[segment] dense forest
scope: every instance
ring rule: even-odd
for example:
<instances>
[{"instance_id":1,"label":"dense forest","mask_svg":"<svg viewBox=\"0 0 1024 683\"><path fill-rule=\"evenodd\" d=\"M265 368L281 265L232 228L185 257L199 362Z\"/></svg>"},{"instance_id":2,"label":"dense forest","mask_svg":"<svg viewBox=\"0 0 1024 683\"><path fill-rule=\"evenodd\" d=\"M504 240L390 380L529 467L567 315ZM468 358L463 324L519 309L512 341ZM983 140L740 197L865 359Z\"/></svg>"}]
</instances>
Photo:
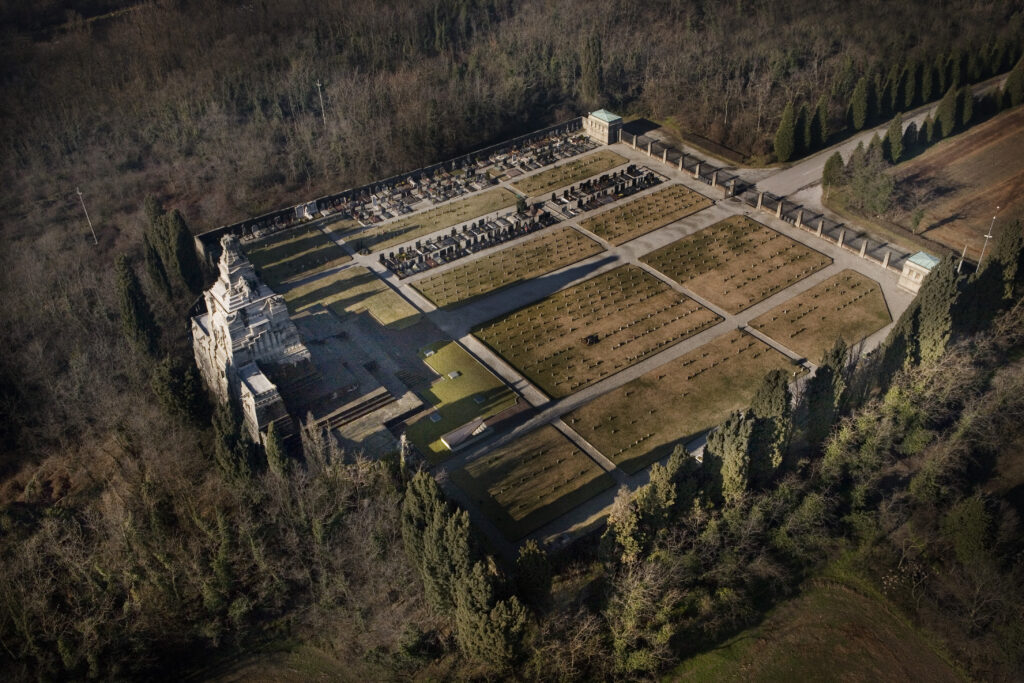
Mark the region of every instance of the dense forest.
<instances>
[{"instance_id":1,"label":"dense forest","mask_svg":"<svg viewBox=\"0 0 1024 683\"><path fill-rule=\"evenodd\" d=\"M348 3L70 0L28 4L0 1L0 164L3 223L0 384L0 669L7 679L175 677L260 648L308 640L348 663L351 678L504 676L569 680L649 677L737 632L835 558L843 558L975 677L1010 680L1021 672L1020 513L997 483L1006 457L1021 448L1023 311L1020 226L1003 233L983 271L967 279L943 263L881 351L857 362L840 347L792 403L784 380L768 376L749 410L734 415L716 432L703 465L681 451L652 472L652 485L618 500L605 534L552 556L527 545L514 565L505 567L476 548L466 515L449 506L431 480L388 459L343 452L316 430L304 430L302 460L255 450L241 438L230 410L212 410L190 376L186 313L202 278L184 250L188 233L399 172L602 106L655 119L733 150L753 163L769 162L781 118L822 109L828 136L859 127L848 104L861 82L884 88L890 73L968 73L964 83L1009 69L1020 56L1023 16L1013 2L681 2L442 0ZM75 188L82 191L100 243L94 245Z\"/></svg>"}]
</instances>

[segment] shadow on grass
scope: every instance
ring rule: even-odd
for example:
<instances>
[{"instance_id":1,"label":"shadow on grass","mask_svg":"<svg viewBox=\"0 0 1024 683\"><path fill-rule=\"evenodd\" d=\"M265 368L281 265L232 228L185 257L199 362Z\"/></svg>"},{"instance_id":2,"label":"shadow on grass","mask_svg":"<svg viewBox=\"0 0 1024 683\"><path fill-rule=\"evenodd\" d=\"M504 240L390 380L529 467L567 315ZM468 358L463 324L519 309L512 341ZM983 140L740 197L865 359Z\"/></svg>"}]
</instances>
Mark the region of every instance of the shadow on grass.
<instances>
[{"instance_id":1,"label":"shadow on grass","mask_svg":"<svg viewBox=\"0 0 1024 683\"><path fill-rule=\"evenodd\" d=\"M330 297L359 286L364 286L372 282L379 282L379 278L368 272L353 277L337 279L326 285L289 300L288 305L292 310L299 311ZM378 293L379 289L372 290L368 289L353 296L330 302L330 307L340 306L347 308Z\"/></svg>"},{"instance_id":2,"label":"shadow on grass","mask_svg":"<svg viewBox=\"0 0 1024 683\"><path fill-rule=\"evenodd\" d=\"M314 230L300 238L278 244L272 244L274 238L270 238L270 242L264 247L257 243L250 247L248 251L249 258L256 266L265 268L296 255L315 248L330 239L318 230Z\"/></svg>"}]
</instances>

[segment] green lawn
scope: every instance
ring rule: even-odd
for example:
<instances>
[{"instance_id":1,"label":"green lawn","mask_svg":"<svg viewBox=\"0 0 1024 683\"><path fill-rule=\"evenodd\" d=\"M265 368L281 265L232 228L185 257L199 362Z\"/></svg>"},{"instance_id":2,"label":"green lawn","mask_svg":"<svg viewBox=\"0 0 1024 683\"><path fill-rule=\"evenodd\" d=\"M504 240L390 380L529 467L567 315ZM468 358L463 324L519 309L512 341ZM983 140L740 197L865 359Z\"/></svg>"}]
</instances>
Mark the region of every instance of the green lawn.
<instances>
[{"instance_id":1,"label":"green lawn","mask_svg":"<svg viewBox=\"0 0 1024 683\"><path fill-rule=\"evenodd\" d=\"M453 307L493 291L554 271L603 251L603 247L573 228L565 226L556 228L483 257L468 262L438 274L431 275L416 282L413 286L438 307Z\"/></svg>"},{"instance_id":2,"label":"green lawn","mask_svg":"<svg viewBox=\"0 0 1024 683\"><path fill-rule=\"evenodd\" d=\"M669 363L593 400L565 416L566 423L623 470L632 474L670 453L676 443L685 442L720 422L729 412L746 406L764 375L770 370L779 369L789 372L797 369L788 358L756 338L739 330L733 330Z\"/></svg>"},{"instance_id":3,"label":"green lawn","mask_svg":"<svg viewBox=\"0 0 1024 683\"><path fill-rule=\"evenodd\" d=\"M526 435L471 462L464 467L451 473L452 480L475 500L508 539L515 541L566 513L613 485L614 479L555 428L547 425Z\"/></svg>"},{"instance_id":4,"label":"green lawn","mask_svg":"<svg viewBox=\"0 0 1024 683\"><path fill-rule=\"evenodd\" d=\"M350 238L355 249L367 248L377 251L384 250L446 228L470 221L503 208L514 206L517 202L517 195L505 188L496 187L416 213L380 224Z\"/></svg>"},{"instance_id":5,"label":"green lawn","mask_svg":"<svg viewBox=\"0 0 1024 683\"><path fill-rule=\"evenodd\" d=\"M420 316L418 310L390 288L372 272L362 266L351 266L286 291L283 295L290 311L294 314L320 303L341 317L349 313L368 311L380 324L396 329L407 327L418 321Z\"/></svg>"},{"instance_id":6,"label":"green lawn","mask_svg":"<svg viewBox=\"0 0 1024 683\"><path fill-rule=\"evenodd\" d=\"M451 453L440 440L441 436L465 424L475 418L489 418L516 404L517 395L498 378L456 343L449 341L439 341L424 347L418 356L439 376L426 390L419 392L424 400L435 408L434 412L442 418L434 423L427 415L410 425L407 431L408 438L435 464L447 458ZM458 373L457 377L450 377L451 373Z\"/></svg>"},{"instance_id":7,"label":"green lawn","mask_svg":"<svg viewBox=\"0 0 1024 683\"><path fill-rule=\"evenodd\" d=\"M657 229L713 205L710 199L679 184L662 189L620 205L580 222L581 227L605 239L615 245L619 245Z\"/></svg>"},{"instance_id":8,"label":"green lawn","mask_svg":"<svg viewBox=\"0 0 1024 683\"><path fill-rule=\"evenodd\" d=\"M627 159L609 150L605 149L545 170L513 183L514 188L528 196L535 197L567 186L593 176L598 175L623 164L627 163Z\"/></svg>"},{"instance_id":9,"label":"green lawn","mask_svg":"<svg viewBox=\"0 0 1024 683\"><path fill-rule=\"evenodd\" d=\"M917 631L893 615L884 604L843 585L824 580L816 580L807 585L804 592L774 608L760 624L738 634L720 646L685 661L662 680L669 681L761 681L787 683L794 681L906 681L953 682L962 680Z\"/></svg>"},{"instance_id":10,"label":"green lawn","mask_svg":"<svg viewBox=\"0 0 1024 683\"><path fill-rule=\"evenodd\" d=\"M317 227L305 226L283 231L244 246L246 254L257 270L260 277L267 285L276 290L288 281L311 275L324 270L350 261L351 257L327 235Z\"/></svg>"},{"instance_id":11,"label":"green lawn","mask_svg":"<svg viewBox=\"0 0 1024 683\"><path fill-rule=\"evenodd\" d=\"M870 278L855 271L847 269L809 289L750 322L751 326L815 363L819 363L825 352L832 347L838 337L842 337L849 347L891 323L891 317L879 284Z\"/></svg>"}]
</instances>

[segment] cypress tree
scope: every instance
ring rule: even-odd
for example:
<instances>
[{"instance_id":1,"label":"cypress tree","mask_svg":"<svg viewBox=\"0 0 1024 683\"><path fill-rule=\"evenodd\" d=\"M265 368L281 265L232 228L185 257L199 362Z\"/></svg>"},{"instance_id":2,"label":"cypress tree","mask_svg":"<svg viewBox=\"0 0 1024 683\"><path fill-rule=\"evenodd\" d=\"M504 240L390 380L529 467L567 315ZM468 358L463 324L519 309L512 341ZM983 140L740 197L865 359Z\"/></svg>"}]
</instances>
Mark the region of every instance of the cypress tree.
<instances>
[{"instance_id":1,"label":"cypress tree","mask_svg":"<svg viewBox=\"0 0 1024 683\"><path fill-rule=\"evenodd\" d=\"M766 374L758 388L751 403L751 412L760 421L768 447L768 457L772 468L777 469L782 463L792 430L792 398L786 373L779 369Z\"/></svg>"},{"instance_id":2,"label":"cypress tree","mask_svg":"<svg viewBox=\"0 0 1024 683\"><path fill-rule=\"evenodd\" d=\"M811 148L815 150L825 147L828 139L828 109L826 97L823 94L819 99L815 109L814 115L810 122L810 132Z\"/></svg>"},{"instance_id":3,"label":"cypress tree","mask_svg":"<svg viewBox=\"0 0 1024 683\"><path fill-rule=\"evenodd\" d=\"M1024 60L1015 66L1007 77L1003 88L1005 105L1009 107L1016 107L1024 102Z\"/></svg>"},{"instance_id":4,"label":"cypress tree","mask_svg":"<svg viewBox=\"0 0 1024 683\"><path fill-rule=\"evenodd\" d=\"M933 66L928 64L922 64L920 74L920 93L918 102L923 104L931 101L937 89L935 82L935 75Z\"/></svg>"},{"instance_id":5,"label":"cypress tree","mask_svg":"<svg viewBox=\"0 0 1024 683\"><path fill-rule=\"evenodd\" d=\"M252 470L246 438L241 429L241 422L236 409L231 401L219 404L213 415L214 441L214 457L222 472L230 478L246 478L251 475Z\"/></svg>"},{"instance_id":6,"label":"cypress tree","mask_svg":"<svg viewBox=\"0 0 1024 683\"><path fill-rule=\"evenodd\" d=\"M957 100L956 91L951 88L943 97L938 106L936 113L936 122L940 138L945 138L951 135L955 131L957 120Z\"/></svg>"},{"instance_id":7,"label":"cypress tree","mask_svg":"<svg viewBox=\"0 0 1024 683\"><path fill-rule=\"evenodd\" d=\"M552 568L547 554L534 539L530 539L520 547L515 564L514 575L517 593L527 604L536 607L543 607L550 601L552 580Z\"/></svg>"},{"instance_id":8,"label":"cypress tree","mask_svg":"<svg viewBox=\"0 0 1024 683\"><path fill-rule=\"evenodd\" d=\"M170 299L172 295L172 291L171 284L162 260L156 248L150 239L148 231L143 233L143 251L147 274L153 287L162 293L166 299Z\"/></svg>"},{"instance_id":9,"label":"cypress tree","mask_svg":"<svg viewBox=\"0 0 1024 683\"><path fill-rule=\"evenodd\" d=\"M908 110L912 109L919 101L919 83L921 66L920 62L914 61L904 73L904 79L903 102L901 107L896 107L897 109Z\"/></svg>"},{"instance_id":10,"label":"cypress tree","mask_svg":"<svg viewBox=\"0 0 1024 683\"><path fill-rule=\"evenodd\" d=\"M957 107L958 113L958 124L960 128L964 129L968 127L974 116L974 100L972 91L969 86L964 86L958 93L959 102Z\"/></svg>"},{"instance_id":11,"label":"cypress tree","mask_svg":"<svg viewBox=\"0 0 1024 683\"><path fill-rule=\"evenodd\" d=\"M907 126L904 132L901 148L903 157L908 157L913 155L917 150L919 136L919 132L915 122L911 121Z\"/></svg>"},{"instance_id":12,"label":"cypress tree","mask_svg":"<svg viewBox=\"0 0 1024 683\"><path fill-rule=\"evenodd\" d=\"M933 92L936 94L945 92L948 88L948 78L947 69L948 63L942 55L937 55L932 71L933 73L933 84L932 82Z\"/></svg>"},{"instance_id":13,"label":"cypress tree","mask_svg":"<svg viewBox=\"0 0 1024 683\"><path fill-rule=\"evenodd\" d=\"M807 383L803 398L803 403L807 413L805 425L806 438L812 444L819 444L824 441L832 427L845 391L845 372L847 356L847 348L845 342L840 338L824 356L814 375Z\"/></svg>"},{"instance_id":14,"label":"cypress tree","mask_svg":"<svg viewBox=\"0 0 1024 683\"><path fill-rule=\"evenodd\" d=\"M202 291L203 279L201 267L196 252L193 237L182 215L176 208L164 218L169 246L173 257L172 261L183 283L191 294L196 295Z\"/></svg>"},{"instance_id":15,"label":"cypress tree","mask_svg":"<svg viewBox=\"0 0 1024 683\"><path fill-rule=\"evenodd\" d=\"M796 142L795 135L795 125L794 110L792 102L788 102L784 110L775 136L774 146L776 157L780 162L785 162L790 160L794 155Z\"/></svg>"},{"instance_id":16,"label":"cypress tree","mask_svg":"<svg viewBox=\"0 0 1024 683\"><path fill-rule=\"evenodd\" d=\"M752 463L751 454L751 441L753 433L754 420L742 412L734 412L708 436L706 452L721 462L722 496L727 504L731 505L738 501L745 493L751 489L753 472L758 469L757 464Z\"/></svg>"},{"instance_id":17,"label":"cypress tree","mask_svg":"<svg viewBox=\"0 0 1024 683\"><path fill-rule=\"evenodd\" d=\"M844 164L840 153L837 151L827 159L823 169L822 182L823 187L828 188L842 184L844 173Z\"/></svg>"},{"instance_id":18,"label":"cypress tree","mask_svg":"<svg viewBox=\"0 0 1024 683\"><path fill-rule=\"evenodd\" d=\"M154 367L151 379L151 387L158 400L168 413L191 421L197 424L202 424L207 416L208 407L201 380L194 364L180 362L170 356L166 356Z\"/></svg>"},{"instance_id":19,"label":"cypress tree","mask_svg":"<svg viewBox=\"0 0 1024 683\"><path fill-rule=\"evenodd\" d=\"M280 436L276 428L276 422L271 422L268 426L266 434L264 447L268 468L277 475L284 475L290 470L290 459L287 454Z\"/></svg>"},{"instance_id":20,"label":"cypress tree","mask_svg":"<svg viewBox=\"0 0 1024 683\"><path fill-rule=\"evenodd\" d=\"M930 114L928 114L925 119L919 131L918 141L917 145L918 149L925 149L935 140L935 124Z\"/></svg>"},{"instance_id":21,"label":"cypress tree","mask_svg":"<svg viewBox=\"0 0 1024 683\"><path fill-rule=\"evenodd\" d=\"M888 157L891 162L896 163L900 160L903 154L903 138L902 115L898 112L892 120L888 129L886 137Z\"/></svg>"},{"instance_id":22,"label":"cypress tree","mask_svg":"<svg viewBox=\"0 0 1024 683\"><path fill-rule=\"evenodd\" d=\"M919 292L920 305L919 330L919 352L921 364L931 364L938 360L944 353L954 332L954 312L959 300L959 284L953 257L947 256L937 265L925 279Z\"/></svg>"},{"instance_id":23,"label":"cypress tree","mask_svg":"<svg viewBox=\"0 0 1024 683\"><path fill-rule=\"evenodd\" d=\"M122 330L126 338L138 348L151 355L155 353L157 346L158 329L149 304L133 269L130 264L126 255L123 254L117 257L115 266L118 285Z\"/></svg>"},{"instance_id":24,"label":"cypress tree","mask_svg":"<svg viewBox=\"0 0 1024 683\"><path fill-rule=\"evenodd\" d=\"M1004 227L996 238L989 254L984 263L979 264L979 268L983 272L991 268L999 271L1001 288L999 296L1004 302L1009 303L1016 300L1019 290L1024 282L1024 264L1022 264L1022 254L1024 254L1024 225L1021 220L1016 220Z\"/></svg>"},{"instance_id":25,"label":"cypress tree","mask_svg":"<svg viewBox=\"0 0 1024 683\"><path fill-rule=\"evenodd\" d=\"M802 103L798 111L794 126L794 156L797 158L804 156L811 149L811 145L809 132L810 117L806 103Z\"/></svg>"},{"instance_id":26,"label":"cypress tree","mask_svg":"<svg viewBox=\"0 0 1024 683\"><path fill-rule=\"evenodd\" d=\"M424 556L424 541L427 531L439 510L443 511L445 504L437 483L426 471L420 470L412 477L407 485L402 507L402 530L403 542L410 561L423 576Z\"/></svg>"},{"instance_id":27,"label":"cypress tree","mask_svg":"<svg viewBox=\"0 0 1024 683\"><path fill-rule=\"evenodd\" d=\"M851 97L851 122L855 130L862 130L868 121L869 113L869 104L868 81L866 77L861 77L857 82Z\"/></svg>"}]
</instances>

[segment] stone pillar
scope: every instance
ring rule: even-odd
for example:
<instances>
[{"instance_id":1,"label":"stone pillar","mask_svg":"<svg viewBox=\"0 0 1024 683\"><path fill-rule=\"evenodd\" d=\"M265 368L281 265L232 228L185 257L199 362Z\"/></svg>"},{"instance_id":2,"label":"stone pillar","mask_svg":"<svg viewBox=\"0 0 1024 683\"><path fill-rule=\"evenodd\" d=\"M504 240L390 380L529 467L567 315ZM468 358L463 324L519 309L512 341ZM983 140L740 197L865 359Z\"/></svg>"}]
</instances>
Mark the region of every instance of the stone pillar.
<instances>
[{"instance_id":1,"label":"stone pillar","mask_svg":"<svg viewBox=\"0 0 1024 683\"><path fill-rule=\"evenodd\" d=\"M631 145L633 150L636 150L636 139L637 137L635 133L632 138L632 140Z\"/></svg>"},{"instance_id":2,"label":"stone pillar","mask_svg":"<svg viewBox=\"0 0 1024 683\"><path fill-rule=\"evenodd\" d=\"M803 210L802 208L798 210L796 221L795 223L796 227L801 228L803 227Z\"/></svg>"},{"instance_id":3,"label":"stone pillar","mask_svg":"<svg viewBox=\"0 0 1024 683\"><path fill-rule=\"evenodd\" d=\"M734 196L735 194L736 179L734 178L730 181L727 196L730 197Z\"/></svg>"},{"instance_id":4,"label":"stone pillar","mask_svg":"<svg viewBox=\"0 0 1024 683\"><path fill-rule=\"evenodd\" d=\"M824 218L820 218L822 219L819 219L817 228L816 232L816 236L820 237L822 236L823 228Z\"/></svg>"},{"instance_id":5,"label":"stone pillar","mask_svg":"<svg viewBox=\"0 0 1024 683\"><path fill-rule=\"evenodd\" d=\"M663 151L662 159L663 163L667 163L667 146Z\"/></svg>"},{"instance_id":6,"label":"stone pillar","mask_svg":"<svg viewBox=\"0 0 1024 683\"><path fill-rule=\"evenodd\" d=\"M648 142L647 147L647 152L648 156L652 156L652 148L653 140L652 140Z\"/></svg>"},{"instance_id":7,"label":"stone pillar","mask_svg":"<svg viewBox=\"0 0 1024 683\"><path fill-rule=\"evenodd\" d=\"M678 168L679 172L684 170L684 156L685 155L681 154L678 163Z\"/></svg>"},{"instance_id":8,"label":"stone pillar","mask_svg":"<svg viewBox=\"0 0 1024 683\"><path fill-rule=\"evenodd\" d=\"M845 238L845 228L843 228L840 232L838 240L838 245L840 248L843 246Z\"/></svg>"},{"instance_id":9,"label":"stone pillar","mask_svg":"<svg viewBox=\"0 0 1024 683\"><path fill-rule=\"evenodd\" d=\"M762 209L764 192L759 190L758 194L757 203L756 209L758 210Z\"/></svg>"},{"instance_id":10,"label":"stone pillar","mask_svg":"<svg viewBox=\"0 0 1024 683\"><path fill-rule=\"evenodd\" d=\"M867 241L866 237L862 242L862 244L860 250L859 255L861 258L865 258L867 242Z\"/></svg>"},{"instance_id":11,"label":"stone pillar","mask_svg":"<svg viewBox=\"0 0 1024 683\"><path fill-rule=\"evenodd\" d=\"M888 267L891 255L891 251L887 250L885 254L883 262L882 267L887 269Z\"/></svg>"},{"instance_id":12,"label":"stone pillar","mask_svg":"<svg viewBox=\"0 0 1024 683\"><path fill-rule=\"evenodd\" d=\"M782 213L784 200L781 198L779 198L776 210L776 218L782 219Z\"/></svg>"},{"instance_id":13,"label":"stone pillar","mask_svg":"<svg viewBox=\"0 0 1024 683\"><path fill-rule=\"evenodd\" d=\"M695 180L700 178L700 171L701 163L698 161L696 165L695 164L694 176Z\"/></svg>"},{"instance_id":14,"label":"stone pillar","mask_svg":"<svg viewBox=\"0 0 1024 683\"><path fill-rule=\"evenodd\" d=\"M622 130L620 127L617 131L617 142L621 142L622 140Z\"/></svg>"},{"instance_id":15,"label":"stone pillar","mask_svg":"<svg viewBox=\"0 0 1024 683\"><path fill-rule=\"evenodd\" d=\"M718 187L717 182L718 172L717 170L712 173L711 182L711 187Z\"/></svg>"}]
</instances>

